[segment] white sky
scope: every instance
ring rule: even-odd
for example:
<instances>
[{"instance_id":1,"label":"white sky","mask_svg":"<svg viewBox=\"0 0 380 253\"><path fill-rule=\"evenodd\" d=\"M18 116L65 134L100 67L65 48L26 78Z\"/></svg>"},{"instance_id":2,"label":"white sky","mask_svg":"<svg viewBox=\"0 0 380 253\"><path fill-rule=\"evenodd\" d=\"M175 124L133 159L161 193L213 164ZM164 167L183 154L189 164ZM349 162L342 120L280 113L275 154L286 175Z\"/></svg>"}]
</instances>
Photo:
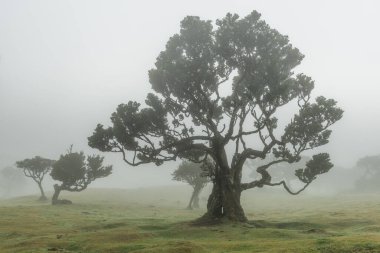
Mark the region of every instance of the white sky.
<instances>
[{"instance_id":1,"label":"white sky","mask_svg":"<svg viewBox=\"0 0 380 253\"><path fill-rule=\"evenodd\" d=\"M314 94L335 98L345 111L344 118L333 127L334 132L330 143L323 150L331 152L334 164L351 167L359 157L380 153L380 62L380 26L380 1L295 1L244 0L204 1L105 1L0 0L0 168L13 164L17 160L39 155L55 159L73 143L76 150L83 150L89 154L97 152L87 147L87 139L98 122L108 124L110 115L118 104L133 100L143 101L150 90L147 73L170 36L179 31L179 22L187 15L197 15L204 19L216 20L231 12L244 16L256 9L272 27L289 36L290 40L306 57L299 69L312 77L317 82ZM121 157L106 155L108 162L115 165L116 171L112 177L116 186L132 187L158 183L162 184L170 182L170 165L163 168L130 168L121 162Z\"/></svg>"}]
</instances>

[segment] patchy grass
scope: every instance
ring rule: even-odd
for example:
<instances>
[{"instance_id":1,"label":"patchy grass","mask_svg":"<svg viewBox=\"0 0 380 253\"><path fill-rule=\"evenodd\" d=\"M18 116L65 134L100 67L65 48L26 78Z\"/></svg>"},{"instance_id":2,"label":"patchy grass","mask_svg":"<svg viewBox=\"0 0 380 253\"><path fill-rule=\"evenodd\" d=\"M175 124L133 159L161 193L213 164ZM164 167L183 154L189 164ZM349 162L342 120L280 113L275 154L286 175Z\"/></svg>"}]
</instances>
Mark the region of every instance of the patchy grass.
<instances>
[{"instance_id":1,"label":"patchy grass","mask_svg":"<svg viewBox=\"0 0 380 253\"><path fill-rule=\"evenodd\" d=\"M132 252L136 253L157 252L189 253L198 252L306 252L335 253L341 252L364 253L380 252L380 197L367 195L354 196L318 197L303 196L291 197L284 194L252 192L243 196L243 201L247 215L252 224L225 224L217 226L197 227L188 222L202 215L204 210L189 211L184 209L189 193L179 188L163 188L157 189L123 190L104 190L94 189L78 194L68 194L64 197L73 200L74 204L66 206L52 206L48 203L35 202L35 196L23 197L0 202L0 253L27 252L115 252Z\"/></svg>"}]
</instances>

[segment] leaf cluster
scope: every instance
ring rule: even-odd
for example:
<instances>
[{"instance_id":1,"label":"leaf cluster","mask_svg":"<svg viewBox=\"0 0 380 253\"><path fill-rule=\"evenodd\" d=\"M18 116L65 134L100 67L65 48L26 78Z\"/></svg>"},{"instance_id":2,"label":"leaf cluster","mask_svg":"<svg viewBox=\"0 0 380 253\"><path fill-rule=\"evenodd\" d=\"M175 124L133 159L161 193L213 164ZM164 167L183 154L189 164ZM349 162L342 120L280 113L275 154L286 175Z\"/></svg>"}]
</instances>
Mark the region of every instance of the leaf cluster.
<instances>
[{"instance_id":1,"label":"leaf cluster","mask_svg":"<svg viewBox=\"0 0 380 253\"><path fill-rule=\"evenodd\" d=\"M299 180L306 184L307 184L311 183L315 178L316 180L316 176L321 174L326 173L333 167L333 165L330 161L329 155L326 153L319 153L321 154L314 155L311 160L310 160L306 163L306 167L303 169L298 169L295 171L295 175L299 178Z\"/></svg>"}]
</instances>

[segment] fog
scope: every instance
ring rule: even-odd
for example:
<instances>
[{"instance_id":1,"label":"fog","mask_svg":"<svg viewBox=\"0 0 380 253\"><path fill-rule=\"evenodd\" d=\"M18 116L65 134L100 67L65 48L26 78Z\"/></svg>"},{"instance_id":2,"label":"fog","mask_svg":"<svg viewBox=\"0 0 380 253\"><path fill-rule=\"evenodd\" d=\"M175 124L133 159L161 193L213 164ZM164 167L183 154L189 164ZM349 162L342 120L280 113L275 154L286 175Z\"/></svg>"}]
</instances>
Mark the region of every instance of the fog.
<instances>
[{"instance_id":1,"label":"fog","mask_svg":"<svg viewBox=\"0 0 380 253\"><path fill-rule=\"evenodd\" d=\"M244 16L255 10L261 13L264 20L272 27L289 36L290 40L306 57L297 70L312 77L316 84L314 94L336 99L345 112L342 120L332 127L333 132L330 143L317 151L329 152L336 167L329 173L316 180L309 191L328 191L337 180L341 180L340 190L349 189L354 182L356 161L361 157L380 154L379 116L380 106L378 99L380 92L379 64L380 54L379 1L267 1L246 0L232 1L74 1L21 1L2 0L0 4L0 169L9 166L14 166L15 161L33 157L37 155L55 160L73 143L75 152L82 150L87 154L103 154L106 158L105 163L114 165L114 172L110 177L93 182L92 187L130 188L180 184L171 180L171 173L179 163L171 162L161 166L147 165L133 168L124 163L119 154L101 153L87 146L87 137L91 135L97 123L109 124L109 117L118 104L131 100L144 101L147 93L151 91L148 79L148 70L153 67L157 56L164 48L169 37L178 32L180 22L186 15L195 15L205 19L215 20L230 12ZM46 181L47 191L52 190L50 181ZM346 178L341 177L338 171L344 171ZM30 189L37 192L31 184Z\"/></svg>"}]
</instances>

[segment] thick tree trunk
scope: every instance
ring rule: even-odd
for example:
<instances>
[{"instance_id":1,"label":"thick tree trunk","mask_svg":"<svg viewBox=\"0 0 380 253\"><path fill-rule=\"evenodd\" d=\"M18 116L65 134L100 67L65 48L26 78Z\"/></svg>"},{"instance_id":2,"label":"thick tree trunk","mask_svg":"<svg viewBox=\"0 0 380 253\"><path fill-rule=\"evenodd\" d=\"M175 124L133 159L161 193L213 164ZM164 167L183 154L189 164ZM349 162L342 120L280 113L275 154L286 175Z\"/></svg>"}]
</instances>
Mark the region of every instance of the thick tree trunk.
<instances>
[{"instance_id":1,"label":"thick tree trunk","mask_svg":"<svg viewBox=\"0 0 380 253\"><path fill-rule=\"evenodd\" d=\"M55 184L54 187L54 193L52 199L52 204L54 205L59 204L58 198L61 191L61 187L57 184Z\"/></svg>"},{"instance_id":2,"label":"thick tree trunk","mask_svg":"<svg viewBox=\"0 0 380 253\"><path fill-rule=\"evenodd\" d=\"M213 147L216 151L215 158L216 165L214 175L213 188L208 200L207 211L198 221L200 224L217 223L222 221L243 222L248 222L240 202L241 192L240 186L241 182L241 174L242 164L236 165L235 163L235 168L231 169L229 165L223 142L221 139L216 139L213 143Z\"/></svg>"},{"instance_id":3,"label":"thick tree trunk","mask_svg":"<svg viewBox=\"0 0 380 253\"><path fill-rule=\"evenodd\" d=\"M41 182L38 182L38 184L40 191L41 195L39 199L41 201L46 201L47 199L46 195L45 194L43 189L42 184Z\"/></svg>"},{"instance_id":4,"label":"thick tree trunk","mask_svg":"<svg viewBox=\"0 0 380 253\"><path fill-rule=\"evenodd\" d=\"M52 199L52 205L58 205L71 204L73 203L69 200L63 199L62 200L58 199L59 195L62 190L62 187L57 184L54 185L54 191L55 189Z\"/></svg>"},{"instance_id":5,"label":"thick tree trunk","mask_svg":"<svg viewBox=\"0 0 380 253\"><path fill-rule=\"evenodd\" d=\"M213 187L212 192L209 197L207 205L207 212L199 220L199 222L209 223L218 222L224 220L236 222L246 222L247 220L240 202L241 190L237 187L236 187L226 180L216 180Z\"/></svg>"}]
</instances>

